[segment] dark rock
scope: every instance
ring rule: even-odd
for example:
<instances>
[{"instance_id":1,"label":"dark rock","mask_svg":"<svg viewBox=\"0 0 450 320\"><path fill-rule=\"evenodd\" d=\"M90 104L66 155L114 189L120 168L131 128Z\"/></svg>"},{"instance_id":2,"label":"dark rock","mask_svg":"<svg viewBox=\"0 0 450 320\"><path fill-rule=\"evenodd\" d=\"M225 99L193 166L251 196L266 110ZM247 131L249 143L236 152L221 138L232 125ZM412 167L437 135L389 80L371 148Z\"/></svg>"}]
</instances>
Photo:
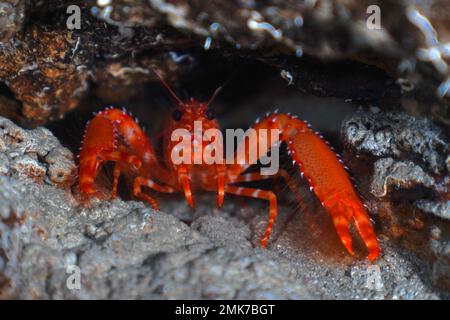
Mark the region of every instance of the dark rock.
<instances>
[{"instance_id":1,"label":"dark rock","mask_svg":"<svg viewBox=\"0 0 450 320\"><path fill-rule=\"evenodd\" d=\"M106 3L91 3L91 10L108 23L125 27L136 26L153 27L162 16L174 28L189 32L201 38L205 48L223 47L226 43L239 50L261 50L270 52L272 47L280 46L300 58L305 53L325 60L349 57L380 65L394 72L414 71L417 62L428 65L436 71L435 79L443 81L438 92L442 96L446 94L448 71L448 54L445 41L448 40L449 30L445 15L439 13L448 11L448 4L443 1L434 1L430 3L378 1L376 5L380 13L380 28L368 28L368 8L375 3L368 1L354 1L340 2L325 0L301 3L294 1L270 1L263 4L253 1L228 1L226 5L219 1L198 1L187 3L180 1L143 1L113 0ZM431 55L432 50L440 55ZM373 58L377 55L384 59Z\"/></svg>"},{"instance_id":2,"label":"dark rock","mask_svg":"<svg viewBox=\"0 0 450 320\"><path fill-rule=\"evenodd\" d=\"M432 269L431 274L432 280L436 286L446 289L450 288L450 280L449 276L450 272L450 233L447 227L447 230L443 230L444 226L434 226L431 230L430 246L434 256L433 258Z\"/></svg>"},{"instance_id":3,"label":"dark rock","mask_svg":"<svg viewBox=\"0 0 450 320\"><path fill-rule=\"evenodd\" d=\"M207 52L215 52L225 58L261 61L290 76L289 82L300 91L325 96L341 97L368 104L380 103L387 109L403 108L448 124L448 65L448 25L442 12L446 12L448 5L442 0L424 4L405 2L377 1L381 14L381 29L369 29L366 24L369 15L366 11L371 1L356 1L338 2L326 0L300 3L294 1L280 2L228 1L226 5L219 1L197 1L193 2L112 0L104 2L58 1L29 2L9 0L0 2L6 13L0 19L7 27L0 39L0 81L5 83L21 106L14 116L25 124L34 126L58 119L81 103L83 98L92 93L108 101L119 102L139 91L139 87L156 80L150 69L158 69L166 79L182 80L194 71L201 74L202 56ZM66 10L69 5L79 5L83 22L81 29L69 30L66 25L68 15ZM217 62L202 67L212 68ZM0 107L1 116L7 113Z\"/></svg>"},{"instance_id":4,"label":"dark rock","mask_svg":"<svg viewBox=\"0 0 450 320\"><path fill-rule=\"evenodd\" d=\"M373 175L371 179L370 192L375 196L379 198L411 200L416 200L416 206L425 211L433 213L440 217L448 215L444 212L448 206L449 184L449 173L447 169L446 160L450 152L446 134L429 120L425 118L417 119L404 113L365 112L361 111L343 121L341 133L345 145L349 148L359 157L377 159L373 165Z\"/></svg>"},{"instance_id":5,"label":"dark rock","mask_svg":"<svg viewBox=\"0 0 450 320\"><path fill-rule=\"evenodd\" d=\"M35 126L51 120L59 119L67 112L75 108L88 93L92 82L99 84L95 88L98 96L116 99L118 95L126 96L134 92L131 88L150 81L155 81L156 77L149 69L153 68L158 70L169 79L180 69L191 68L187 54L183 63L175 63L177 54L172 48L176 42L179 47L183 46L180 36L167 28L146 30L139 28L126 32L116 27L107 25L91 16L83 5L79 4L82 9L82 29L69 30L66 25L67 14L66 9L70 2L61 2L53 7L47 7L44 2L39 6L32 6L29 11L38 13L50 20L45 23L29 24L23 31L15 34L14 38L0 46L0 85L3 81L21 106L13 114L14 118L19 119L25 124ZM1 116L11 115L11 108L0 106ZM138 53L151 50L159 51L152 55L139 55Z\"/></svg>"},{"instance_id":6,"label":"dark rock","mask_svg":"<svg viewBox=\"0 0 450 320\"><path fill-rule=\"evenodd\" d=\"M377 213L383 230L393 238L402 238L407 245L421 252L423 258L430 261L432 280L439 287L448 289L449 278L448 274L449 263L447 246L450 229L448 224L449 214L449 173L446 163L449 152L448 138L444 131L427 119L417 119L404 113L363 112L361 111L346 119L343 124L341 133L345 144L359 157L373 162L373 167L369 191L378 201L369 200ZM429 247L424 249L419 243L430 242ZM426 214L419 214L418 209ZM431 215L439 220L431 219Z\"/></svg>"},{"instance_id":7,"label":"dark rock","mask_svg":"<svg viewBox=\"0 0 450 320\"><path fill-rule=\"evenodd\" d=\"M441 218L450 220L450 200L445 201L441 202L437 202L422 200L420 200L416 202L417 207L422 210L426 212L430 212L436 216Z\"/></svg>"},{"instance_id":8,"label":"dark rock","mask_svg":"<svg viewBox=\"0 0 450 320\"><path fill-rule=\"evenodd\" d=\"M435 184L434 178L426 174L420 166L416 165L411 161L396 161L391 158L383 158L378 160L374 164L374 171L371 186L371 193L379 198L386 197L389 193L394 192L394 189L413 189L418 186L421 186L432 189Z\"/></svg>"},{"instance_id":9,"label":"dark rock","mask_svg":"<svg viewBox=\"0 0 450 320\"><path fill-rule=\"evenodd\" d=\"M42 123L50 118L57 119L64 113L76 107L79 101L83 96L87 89L88 70L81 65L66 62L67 59L71 60L71 51L76 45L76 40L71 38L72 34L68 29L61 32L40 27L32 26L23 34L16 34L15 41L11 41L0 47L0 80L5 82L14 94L15 98L21 102L21 114L29 123L36 124Z\"/></svg>"}]
</instances>

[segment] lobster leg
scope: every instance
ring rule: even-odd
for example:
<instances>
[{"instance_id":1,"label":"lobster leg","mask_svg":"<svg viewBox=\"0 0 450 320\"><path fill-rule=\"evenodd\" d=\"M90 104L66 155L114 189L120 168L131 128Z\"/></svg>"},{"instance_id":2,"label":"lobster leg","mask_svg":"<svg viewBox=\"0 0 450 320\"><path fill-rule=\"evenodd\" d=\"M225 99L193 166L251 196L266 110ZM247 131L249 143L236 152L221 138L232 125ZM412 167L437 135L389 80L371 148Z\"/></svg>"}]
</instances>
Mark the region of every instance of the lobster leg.
<instances>
[{"instance_id":1,"label":"lobster leg","mask_svg":"<svg viewBox=\"0 0 450 320\"><path fill-rule=\"evenodd\" d=\"M238 159L249 159L250 148L258 148L258 155L261 156L266 154L274 146L259 141L259 131L257 135L258 140L256 145L243 145L238 146L237 155L236 153L234 164L230 165L228 169L228 183L246 182L270 179L275 176L263 175L259 173L251 173L240 175L251 165L248 163L239 163ZM277 215L277 199L274 193L270 191L248 188L236 187L228 185L225 190L229 193L237 194L250 197L269 200L270 205L269 210L269 220L263 237L261 241L261 245L263 248L267 247L267 242L270 236L273 225ZM266 136L267 140L272 142L270 129L277 129L277 126L272 122L268 122L265 126L258 123L253 127L257 130L262 129L268 129L269 131ZM288 186L295 189L290 178L288 173L281 169L282 170L278 170L277 175L283 177L288 182ZM278 145L278 137L275 141Z\"/></svg>"},{"instance_id":2,"label":"lobster leg","mask_svg":"<svg viewBox=\"0 0 450 320\"><path fill-rule=\"evenodd\" d=\"M133 185L133 194L137 197L139 197L143 199L149 203L155 210L159 210L159 207L155 199L154 199L150 196L142 192L141 187L145 186L149 188L158 192L165 193L172 193L176 191L172 187L166 186L162 186L153 181L153 180L138 176L138 177L135 178Z\"/></svg>"},{"instance_id":3,"label":"lobster leg","mask_svg":"<svg viewBox=\"0 0 450 320\"><path fill-rule=\"evenodd\" d=\"M178 180L183 189L185 197L188 203L191 208L195 208L192 192L191 185L186 165L179 165L177 169L177 172Z\"/></svg>"},{"instance_id":4,"label":"lobster leg","mask_svg":"<svg viewBox=\"0 0 450 320\"><path fill-rule=\"evenodd\" d=\"M113 189L113 196L117 189L116 185L120 171L120 165L126 165L136 169L136 170L140 168L142 163L136 156L120 150L113 151L106 149L101 149L100 153L95 150L88 150L81 153L80 160L80 189L85 194L93 194L96 192L94 186L94 179L98 172L98 170L102 164L108 161L114 161L118 164L115 170L115 179Z\"/></svg>"},{"instance_id":5,"label":"lobster leg","mask_svg":"<svg viewBox=\"0 0 450 320\"><path fill-rule=\"evenodd\" d=\"M226 166L223 164L217 164L216 166L217 182L217 186L218 194L217 203L219 208L222 207L224 199L225 191L226 170Z\"/></svg>"},{"instance_id":6,"label":"lobster leg","mask_svg":"<svg viewBox=\"0 0 450 320\"><path fill-rule=\"evenodd\" d=\"M277 198L275 194L270 191L251 188L233 186L227 185L225 188L225 192L231 194L243 196L260 199L269 200L269 216L268 223L265 230L263 237L261 241L261 246L266 249L268 240L270 236L273 225L277 215Z\"/></svg>"},{"instance_id":7,"label":"lobster leg","mask_svg":"<svg viewBox=\"0 0 450 320\"><path fill-rule=\"evenodd\" d=\"M265 175L260 174L262 173L257 172L253 172L238 176L232 183L247 182L251 182L255 181L273 179L273 176ZM280 169L276 175L283 178L291 191L296 195L301 206L304 207L304 202L303 198L296 188L296 187L291 178L286 170ZM268 239L270 236L274 221L277 215L276 208L276 203L275 205L275 209L271 208L269 210L269 222L266 229L264 236L261 241L261 245L266 248ZM261 192L267 192L262 190L258 190ZM256 191L258 189L251 189ZM273 219L271 223L271 218ZM272 211L275 210L275 213Z\"/></svg>"},{"instance_id":8,"label":"lobster leg","mask_svg":"<svg viewBox=\"0 0 450 320\"><path fill-rule=\"evenodd\" d=\"M279 169L276 175L282 178L287 185L291 192L294 193L297 198L297 201L303 210L305 210L305 202L301 194L298 189L298 186L296 185L287 171L283 169ZM250 182L264 180L273 179L273 176L267 175L263 175L258 172L253 172L251 173L243 174L239 176L235 179L233 183L242 182Z\"/></svg>"},{"instance_id":9,"label":"lobster leg","mask_svg":"<svg viewBox=\"0 0 450 320\"><path fill-rule=\"evenodd\" d=\"M117 195L117 190L119 178L123 168L126 168L123 170L128 170L129 167L136 171L142 166L142 162L138 158L137 156L129 154L129 152L124 148L120 148L124 150L115 151L111 152L105 159L105 161L115 161L113 173L113 186L111 196L113 200Z\"/></svg>"},{"instance_id":10,"label":"lobster leg","mask_svg":"<svg viewBox=\"0 0 450 320\"><path fill-rule=\"evenodd\" d=\"M117 194L118 183L121 172L120 164L116 162L114 167L113 174L113 186L111 196L112 199L116 198Z\"/></svg>"}]
</instances>

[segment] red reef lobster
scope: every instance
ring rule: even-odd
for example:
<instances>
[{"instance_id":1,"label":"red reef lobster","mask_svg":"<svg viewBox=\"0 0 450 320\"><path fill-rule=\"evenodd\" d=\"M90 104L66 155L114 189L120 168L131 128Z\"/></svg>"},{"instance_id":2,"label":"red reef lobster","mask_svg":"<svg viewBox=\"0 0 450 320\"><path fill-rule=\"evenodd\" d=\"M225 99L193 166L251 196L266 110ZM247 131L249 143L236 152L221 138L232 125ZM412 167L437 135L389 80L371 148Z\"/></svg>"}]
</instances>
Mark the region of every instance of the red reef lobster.
<instances>
[{"instance_id":1,"label":"red reef lobster","mask_svg":"<svg viewBox=\"0 0 450 320\"><path fill-rule=\"evenodd\" d=\"M193 189L197 188L217 193L217 203L219 207L223 204L225 194L230 194L261 199L269 201L269 217L267 226L261 241L262 246L266 248L277 213L277 197L272 191L236 186L235 183L262 180L270 178L258 172L245 173L250 164L240 164L236 161L232 164L175 164L170 156L175 143L165 135L163 144L165 149L160 161L154 150L150 141L138 124L130 115L120 109L110 108L100 112L88 123L79 160L79 182L81 193L89 195L95 195L94 180L102 164L108 161L114 161L112 197L116 197L118 181L121 172L131 173L134 177L133 195L146 201L154 208L158 208L156 200L142 190L142 186L158 192L165 193L183 192L189 205L194 209ZM319 135L310 129L307 123L289 114L281 114L273 113L256 122L253 127L257 131L264 129L278 129L280 141L286 143L288 152L303 176L308 180L310 187L330 215L340 240L350 254L354 255L349 227L352 221L368 249L368 259L375 260L379 255L379 245L369 217L344 167L336 155ZM194 140L193 121L201 121L204 131L211 128L220 128L210 104L219 90L213 96L207 104L192 100L185 102L178 98L170 87L160 78L162 83L177 101L177 106L167 121L168 132L181 128L188 130ZM289 180L287 173L280 170L280 175ZM240 148L241 152L248 153L248 148ZM268 145L266 152L274 146Z\"/></svg>"}]
</instances>

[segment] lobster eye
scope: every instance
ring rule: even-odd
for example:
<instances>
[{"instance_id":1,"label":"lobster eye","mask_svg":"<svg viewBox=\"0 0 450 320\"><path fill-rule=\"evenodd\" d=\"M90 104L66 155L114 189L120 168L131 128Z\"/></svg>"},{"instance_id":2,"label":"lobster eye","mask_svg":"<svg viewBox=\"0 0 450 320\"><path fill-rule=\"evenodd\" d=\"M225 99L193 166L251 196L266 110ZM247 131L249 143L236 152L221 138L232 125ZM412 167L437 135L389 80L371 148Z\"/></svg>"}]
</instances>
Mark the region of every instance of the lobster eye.
<instances>
[{"instance_id":1,"label":"lobster eye","mask_svg":"<svg viewBox=\"0 0 450 320\"><path fill-rule=\"evenodd\" d=\"M212 109L207 109L205 113L206 116L208 120L213 120L216 116L216 114L214 110Z\"/></svg>"},{"instance_id":2,"label":"lobster eye","mask_svg":"<svg viewBox=\"0 0 450 320\"><path fill-rule=\"evenodd\" d=\"M181 110L177 109L172 112L172 118L176 121L180 121L182 117L183 113Z\"/></svg>"}]
</instances>

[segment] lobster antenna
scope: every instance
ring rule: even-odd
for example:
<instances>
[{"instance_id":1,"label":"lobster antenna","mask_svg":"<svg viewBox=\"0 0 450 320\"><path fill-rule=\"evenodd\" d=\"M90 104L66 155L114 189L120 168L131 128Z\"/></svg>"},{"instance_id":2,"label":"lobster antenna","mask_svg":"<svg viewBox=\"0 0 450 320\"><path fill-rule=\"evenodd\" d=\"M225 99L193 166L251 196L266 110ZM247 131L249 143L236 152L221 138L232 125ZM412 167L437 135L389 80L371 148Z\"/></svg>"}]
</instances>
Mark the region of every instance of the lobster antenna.
<instances>
[{"instance_id":1,"label":"lobster antenna","mask_svg":"<svg viewBox=\"0 0 450 320\"><path fill-rule=\"evenodd\" d=\"M152 69L152 70L156 75L159 79L160 81L177 102L181 105L184 105L184 103L176 94L170 86L169 86L158 72Z\"/></svg>"},{"instance_id":2,"label":"lobster antenna","mask_svg":"<svg viewBox=\"0 0 450 320\"><path fill-rule=\"evenodd\" d=\"M229 77L222 85L217 88L209 100L207 104L207 107L214 101L217 96L226 85L230 82L233 77L233 75ZM233 72L234 75L237 72Z\"/></svg>"},{"instance_id":3,"label":"lobster antenna","mask_svg":"<svg viewBox=\"0 0 450 320\"><path fill-rule=\"evenodd\" d=\"M209 106L215 99L220 92L222 90L223 86L219 86L215 91L209 100L207 104L207 107L209 107Z\"/></svg>"}]
</instances>

